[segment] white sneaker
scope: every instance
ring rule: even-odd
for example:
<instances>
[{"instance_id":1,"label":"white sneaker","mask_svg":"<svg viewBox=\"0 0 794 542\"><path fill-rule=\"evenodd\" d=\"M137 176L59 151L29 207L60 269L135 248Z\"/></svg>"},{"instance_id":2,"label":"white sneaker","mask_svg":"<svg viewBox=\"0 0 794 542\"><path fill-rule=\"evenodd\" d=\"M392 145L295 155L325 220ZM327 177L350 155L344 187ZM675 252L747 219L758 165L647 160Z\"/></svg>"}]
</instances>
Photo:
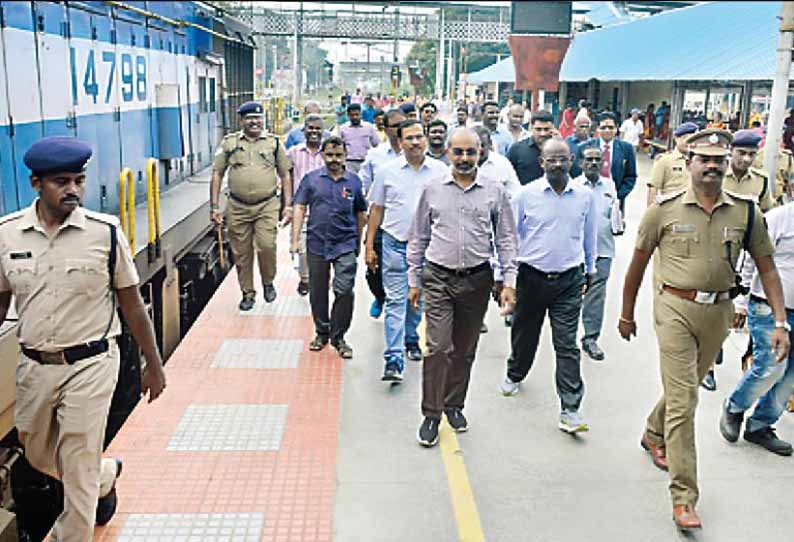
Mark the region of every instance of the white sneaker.
<instances>
[{"instance_id":1,"label":"white sneaker","mask_svg":"<svg viewBox=\"0 0 794 542\"><path fill-rule=\"evenodd\" d=\"M589 431L589 427L582 417L577 411L568 410L564 410L560 413L559 424L559 429L570 434L572 434Z\"/></svg>"},{"instance_id":2,"label":"white sneaker","mask_svg":"<svg viewBox=\"0 0 794 542\"><path fill-rule=\"evenodd\" d=\"M501 393L505 396L513 396L517 394L519 390L520 383L514 382L508 377L505 377L505 380L501 383L500 388Z\"/></svg>"}]
</instances>

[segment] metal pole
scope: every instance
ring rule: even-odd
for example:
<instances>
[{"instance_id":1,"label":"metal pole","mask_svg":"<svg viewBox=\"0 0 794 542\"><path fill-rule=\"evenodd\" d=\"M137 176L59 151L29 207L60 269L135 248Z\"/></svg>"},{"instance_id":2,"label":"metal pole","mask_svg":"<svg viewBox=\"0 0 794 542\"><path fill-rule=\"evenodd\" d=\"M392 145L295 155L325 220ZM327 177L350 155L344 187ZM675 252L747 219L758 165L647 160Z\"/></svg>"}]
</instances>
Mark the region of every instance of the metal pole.
<instances>
[{"instance_id":1,"label":"metal pole","mask_svg":"<svg viewBox=\"0 0 794 542\"><path fill-rule=\"evenodd\" d=\"M792 47L794 43L794 2L783 2L779 44L777 50L776 72L772 90L771 106L767 130L767 135L765 147L771 151L764 153L764 167L774 180L777 169L777 164L787 97L788 93L792 54Z\"/></svg>"},{"instance_id":2,"label":"metal pole","mask_svg":"<svg viewBox=\"0 0 794 542\"><path fill-rule=\"evenodd\" d=\"M435 93L437 98L441 99L444 88L443 82L444 78L444 8L439 9L440 14L439 19L439 34L438 51L436 65L436 70Z\"/></svg>"}]
</instances>

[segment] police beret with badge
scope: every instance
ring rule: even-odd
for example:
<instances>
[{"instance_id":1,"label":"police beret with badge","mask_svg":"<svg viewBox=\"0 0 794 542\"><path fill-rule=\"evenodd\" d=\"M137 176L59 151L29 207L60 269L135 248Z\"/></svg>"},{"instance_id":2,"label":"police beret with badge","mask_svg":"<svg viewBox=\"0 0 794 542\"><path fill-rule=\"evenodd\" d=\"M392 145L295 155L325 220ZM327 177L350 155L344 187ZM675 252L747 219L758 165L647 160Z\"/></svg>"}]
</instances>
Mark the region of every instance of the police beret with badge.
<instances>
[{"instance_id":1,"label":"police beret with badge","mask_svg":"<svg viewBox=\"0 0 794 542\"><path fill-rule=\"evenodd\" d=\"M733 137L732 146L735 147L746 147L757 148L763 138L754 130L748 129L744 129L736 132Z\"/></svg>"},{"instance_id":2,"label":"police beret with badge","mask_svg":"<svg viewBox=\"0 0 794 542\"><path fill-rule=\"evenodd\" d=\"M42 139L33 144L24 155L23 160L26 166L35 174L62 173L79 173L83 172L87 163L92 155L92 148L86 143L73 137L61 136L50 136Z\"/></svg>"},{"instance_id":3,"label":"police beret with badge","mask_svg":"<svg viewBox=\"0 0 794 542\"><path fill-rule=\"evenodd\" d=\"M689 136L686 140L689 152L700 155L709 156L726 156L730 154L729 147L733 139L731 133L725 129L710 128L695 133Z\"/></svg>"},{"instance_id":4,"label":"police beret with badge","mask_svg":"<svg viewBox=\"0 0 794 542\"><path fill-rule=\"evenodd\" d=\"M678 126L674 131L674 136L678 137L694 133L698 131L698 125L692 122L685 122Z\"/></svg>"},{"instance_id":5,"label":"police beret with badge","mask_svg":"<svg viewBox=\"0 0 794 542\"><path fill-rule=\"evenodd\" d=\"M264 113L263 107L261 103L254 101L250 101L244 103L239 107L237 111L240 116L244 117L249 115L253 115L262 116Z\"/></svg>"}]
</instances>

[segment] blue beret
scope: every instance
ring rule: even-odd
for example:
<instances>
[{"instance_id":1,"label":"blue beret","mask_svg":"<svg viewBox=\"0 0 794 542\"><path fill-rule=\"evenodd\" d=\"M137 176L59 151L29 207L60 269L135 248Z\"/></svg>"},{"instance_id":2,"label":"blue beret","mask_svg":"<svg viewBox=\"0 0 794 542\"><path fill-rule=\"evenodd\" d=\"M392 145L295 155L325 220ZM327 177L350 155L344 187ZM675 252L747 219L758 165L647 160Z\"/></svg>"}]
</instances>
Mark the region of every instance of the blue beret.
<instances>
[{"instance_id":1,"label":"blue beret","mask_svg":"<svg viewBox=\"0 0 794 542\"><path fill-rule=\"evenodd\" d=\"M687 122L680 125L676 128L674 132L674 136L678 137L690 134L697 132L699 128L698 125L692 122Z\"/></svg>"},{"instance_id":2,"label":"blue beret","mask_svg":"<svg viewBox=\"0 0 794 542\"><path fill-rule=\"evenodd\" d=\"M744 129L736 132L733 137L732 146L735 147L757 147L763 138L752 129Z\"/></svg>"},{"instance_id":3,"label":"blue beret","mask_svg":"<svg viewBox=\"0 0 794 542\"><path fill-rule=\"evenodd\" d=\"M58 136L44 138L36 142L28 149L23 158L24 164L35 174L59 173L81 173L84 169L86 164L92 155L92 149L88 144L73 137Z\"/></svg>"},{"instance_id":4,"label":"blue beret","mask_svg":"<svg viewBox=\"0 0 794 542\"><path fill-rule=\"evenodd\" d=\"M416 110L414 103L410 102L405 102L399 106L399 109L405 114L407 114L415 112Z\"/></svg>"},{"instance_id":5,"label":"blue beret","mask_svg":"<svg viewBox=\"0 0 794 542\"><path fill-rule=\"evenodd\" d=\"M240 116L255 115L263 115L263 107L261 103L254 101L250 101L244 103L239 107L237 111Z\"/></svg>"}]
</instances>

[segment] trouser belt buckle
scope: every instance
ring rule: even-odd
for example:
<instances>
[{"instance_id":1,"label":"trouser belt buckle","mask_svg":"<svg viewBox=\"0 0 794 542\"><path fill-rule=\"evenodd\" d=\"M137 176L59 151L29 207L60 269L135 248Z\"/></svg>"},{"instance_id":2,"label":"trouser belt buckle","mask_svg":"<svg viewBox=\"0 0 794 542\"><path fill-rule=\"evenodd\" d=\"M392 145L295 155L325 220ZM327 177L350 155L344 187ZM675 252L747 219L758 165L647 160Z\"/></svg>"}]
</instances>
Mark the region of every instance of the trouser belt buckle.
<instances>
[{"instance_id":1,"label":"trouser belt buckle","mask_svg":"<svg viewBox=\"0 0 794 542\"><path fill-rule=\"evenodd\" d=\"M63 350L58 352L40 352L41 363L51 365L63 365L68 364Z\"/></svg>"},{"instance_id":2,"label":"trouser belt buckle","mask_svg":"<svg viewBox=\"0 0 794 542\"><path fill-rule=\"evenodd\" d=\"M718 292L711 292L697 291L695 297L694 301L698 303L705 304L714 304L717 298Z\"/></svg>"}]
</instances>

